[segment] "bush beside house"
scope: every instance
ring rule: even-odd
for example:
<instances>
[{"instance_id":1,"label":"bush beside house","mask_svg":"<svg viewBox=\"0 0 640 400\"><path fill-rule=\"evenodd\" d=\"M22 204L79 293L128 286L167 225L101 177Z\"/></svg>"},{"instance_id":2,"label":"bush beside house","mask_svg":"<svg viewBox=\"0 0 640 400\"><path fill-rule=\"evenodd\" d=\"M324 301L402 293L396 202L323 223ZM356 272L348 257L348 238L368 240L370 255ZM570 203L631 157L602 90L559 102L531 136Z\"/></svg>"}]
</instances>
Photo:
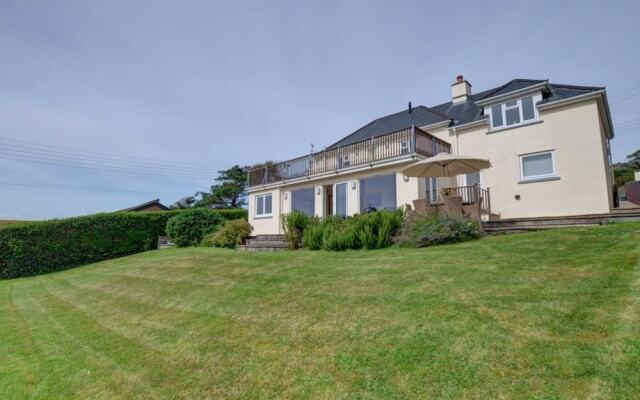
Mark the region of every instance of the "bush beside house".
<instances>
[{"instance_id":1,"label":"bush beside house","mask_svg":"<svg viewBox=\"0 0 640 400\"><path fill-rule=\"evenodd\" d=\"M463 217L455 217L436 215L425 215L411 214L403 222L396 240L399 245L407 247L424 247L432 245L462 242L479 238L481 233L478 223Z\"/></svg>"},{"instance_id":2,"label":"bush beside house","mask_svg":"<svg viewBox=\"0 0 640 400\"><path fill-rule=\"evenodd\" d=\"M401 210L391 211L384 210L376 212L356 215L349 218L331 217L321 220L317 218L312 218L295 211L284 217L283 225L291 248L304 247L313 250L323 249L337 251L352 249L377 249L387 247L393 244L393 238L400 227L405 213Z\"/></svg>"},{"instance_id":3,"label":"bush beside house","mask_svg":"<svg viewBox=\"0 0 640 400\"><path fill-rule=\"evenodd\" d=\"M200 245L207 247L220 247L233 248L244 243L254 229L245 219L238 219L225 222L223 226L213 234L209 234L204 237Z\"/></svg>"},{"instance_id":4,"label":"bush beside house","mask_svg":"<svg viewBox=\"0 0 640 400\"><path fill-rule=\"evenodd\" d=\"M173 216L167 220L166 231L170 239L179 247L185 247L198 245L206 235L214 233L221 227L225 220L218 212L208 209L203 208L199 209L193 209L184 211Z\"/></svg>"}]
</instances>

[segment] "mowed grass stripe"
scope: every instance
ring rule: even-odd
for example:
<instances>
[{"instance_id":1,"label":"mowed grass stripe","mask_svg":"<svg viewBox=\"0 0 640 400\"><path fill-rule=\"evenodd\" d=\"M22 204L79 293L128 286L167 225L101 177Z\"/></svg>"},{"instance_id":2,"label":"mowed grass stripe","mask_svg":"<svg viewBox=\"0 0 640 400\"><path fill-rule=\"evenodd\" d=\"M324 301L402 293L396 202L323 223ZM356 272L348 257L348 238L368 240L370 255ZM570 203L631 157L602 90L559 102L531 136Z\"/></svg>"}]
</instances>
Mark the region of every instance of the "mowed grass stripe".
<instances>
[{"instance_id":1,"label":"mowed grass stripe","mask_svg":"<svg viewBox=\"0 0 640 400\"><path fill-rule=\"evenodd\" d=\"M41 356L41 361L51 366L55 373L50 379L53 383L52 393L58 393L64 398L73 396L78 398L85 397L100 397L125 398L131 395L131 391L127 389L136 377L124 373L121 367L112 359L98 352L92 347L92 343L81 340L72 328L61 319L56 317L61 312L66 313L66 307L56 307L50 302L43 304L49 298L42 294L36 297L30 296L24 307L31 313L38 322L32 329L48 333L47 337L42 335L42 340L49 342L52 350ZM106 377L96 382L95 377Z\"/></svg>"},{"instance_id":2,"label":"mowed grass stripe","mask_svg":"<svg viewBox=\"0 0 640 400\"><path fill-rule=\"evenodd\" d=\"M111 386L116 387L119 392L124 391L124 398L139 397L156 397L163 393L172 393L174 389L172 382L175 375L185 374L185 369L174 361L166 359L162 353L147 347L135 340L124 336L100 323L99 319L93 317L73 304L57 297L45 288L45 292L40 297L44 312L56 321L64 336L72 338L75 345L89 351L83 351L87 358L101 360L102 368L115 368L124 379L118 379L107 383ZM101 379L105 374L101 370L94 379ZM147 368L155 364L163 365L163 368ZM93 375L89 381L93 380Z\"/></svg>"},{"instance_id":3,"label":"mowed grass stripe","mask_svg":"<svg viewBox=\"0 0 640 400\"><path fill-rule=\"evenodd\" d=\"M27 320L16 306L13 299L14 286L0 286L0 292L3 306L0 313L0 330L2 334L0 342L0 359L5 361L0 363L0 387L5 394L12 392L24 398L35 397L46 387L46 382L43 378L43 370L39 368L38 355L42 350L32 335Z\"/></svg>"},{"instance_id":4,"label":"mowed grass stripe","mask_svg":"<svg viewBox=\"0 0 640 400\"><path fill-rule=\"evenodd\" d=\"M200 248L155 251L50 275L0 283L0 288L27 285L30 291L13 291L22 317L33 327L37 318L46 322L37 327L55 332L52 343L71 349L63 354L46 348L40 336L37 345L65 366L79 359L84 366L100 372L83 380L94 389L78 388L73 374L64 375L50 363L40 363L40 357L10 357L12 382L25 382L25 363L31 366L44 389L33 398L311 398L634 398L640 379L638 316L639 223L488 238L475 242L417 250L397 249L335 253L302 251L267 254L248 254ZM36 298L43 309L24 313L23 306L36 307L24 297ZM34 390L11 385L5 397ZM52 384L47 375L70 383L67 388ZM29 350L28 339L14 336L20 347Z\"/></svg>"}]
</instances>

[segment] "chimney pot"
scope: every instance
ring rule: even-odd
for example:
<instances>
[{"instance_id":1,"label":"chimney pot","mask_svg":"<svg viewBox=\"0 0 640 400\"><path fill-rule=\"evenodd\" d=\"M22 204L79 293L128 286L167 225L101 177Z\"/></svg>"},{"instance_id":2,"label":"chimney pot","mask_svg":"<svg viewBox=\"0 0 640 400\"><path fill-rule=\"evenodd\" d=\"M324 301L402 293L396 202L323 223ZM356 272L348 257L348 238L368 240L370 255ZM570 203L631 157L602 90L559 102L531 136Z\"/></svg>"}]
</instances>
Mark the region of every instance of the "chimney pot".
<instances>
[{"instance_id":1,"label":"chimney pot","mask_svg":"<svg viewBox=\"0 0 640 400\"><path fill-rule=\"evenodd\" d=\"M412 104L410 100L408 103L408 112L411 113L412 111Z\"/></svg>"},{"instance_id":2,"label":"chimney pot","mask_svg":"<svg viewBox=\"0 0 640 400\"><path fill-rule=\"evenodd\" d=\"M464 81L464 79L463 74L462 76L461 74L457 76L456 79L457 83L460 83Z\"/></svg>"}]
</instances>

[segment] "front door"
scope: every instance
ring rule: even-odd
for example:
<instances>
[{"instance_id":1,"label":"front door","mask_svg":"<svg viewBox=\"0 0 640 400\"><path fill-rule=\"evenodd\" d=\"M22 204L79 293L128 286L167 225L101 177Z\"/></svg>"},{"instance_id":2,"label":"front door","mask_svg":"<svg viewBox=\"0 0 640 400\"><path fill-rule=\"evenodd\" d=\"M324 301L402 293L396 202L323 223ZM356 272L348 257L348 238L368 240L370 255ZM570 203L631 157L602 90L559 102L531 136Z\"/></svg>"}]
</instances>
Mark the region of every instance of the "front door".
<instances>
[{"instance_id":1,"label":"front door","mask_svg":"<svg viewBox=\"0 0 640 400\"><path fill-rule=\"evenodd\" d=\"M348 186L346 182L342 183L335 184L335 215L342 217L347 217L347 188Z\"/></svg>"},{"instance_id":2,"label":"front door","mask_svg":"<svg viewBox=\"0 0 640 400\"><path fill-rule=\"evenodd\" d=\"M325 197L325 216L329 216L333 215L333 187L332 185L328 185L324 187Z\"/></svg>"}]
</instances>

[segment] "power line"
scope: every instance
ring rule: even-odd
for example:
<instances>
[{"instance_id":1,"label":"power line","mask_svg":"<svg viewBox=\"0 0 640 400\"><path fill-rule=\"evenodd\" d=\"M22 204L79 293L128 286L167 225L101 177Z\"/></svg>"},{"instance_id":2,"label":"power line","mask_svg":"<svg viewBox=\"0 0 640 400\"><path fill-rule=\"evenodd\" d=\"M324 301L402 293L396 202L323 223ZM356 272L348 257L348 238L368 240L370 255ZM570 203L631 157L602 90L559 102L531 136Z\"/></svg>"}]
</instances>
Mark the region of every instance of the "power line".
<instances>
[{"instance_id":1,"label":"power line","mask_svg":"<svg viewBox=\"0 0 640 400\"><path fill-rule=\"evenodd\" d=\"M623 102L636 97L639 96L640 96L640 92L621 99L610 104L615 105Z\"/></svg>"},{"instance_id":2,"label":"power line","mask_svg":"<svg viewBox=\"0 0 640 400\"><path fill-rule=\"evenodd\" d=\"M618 93L614 94L611 96L609 97L614 98L619 97L624 94L631 92L637 89L640 89L640 85L638 86L636 86Z\"/></svg>"},{"instance_id":3,"label":"power line","mask_svg":"<svg viewBox=\"0 0 640 400\"><path fill-rule=\"evenodd\" d=\"M174 174L165 174L158 172L149 172L108 168L104 168L65 163L49 161L43 161L26 158L20 158L16 156L8 155L0 155L0 159L24 162L29 163L45 165L59 166L94 170L112 172L118 172L130 174L144 175L168 177L179 178L211 178L204 176L189 176Z\"/></svg>"},{"instance_id":4,"label":"power line","mask_svg":"<svg viewBox=\"0 0 640 400\"><path fill-rule=\"evenodd\" d=\"M56 151L50 151L22 146L8 145L0 143L0 152L7 154L17 154L23 156L32 156L40 158L44 158L64 161L82 164L86 164L121 168L159 172L186 174L208 175L214 171L200 170L178 169L163 166L131 164L124 161L105 161L82 156L83 155L68 154Z\"/></svg>"},{"instance_id":5,"label":"power line","mask_svg":"<svg viewBox=\"0 0 640 400\"><path fill-rule=\"evenodd\" d=\"M147 158L129 155L125 156L112 153L100 152L89 150L56 145L45 144L10 138L6 137L0 137L1 140L25 144L27 145L34 146L43 147L49 150L53 148L83 154L92 154L100 156L103 158L108 158L127 161L137 160L141 162L147 162L153 164L159 164L169 166L173 165L177 167L180 166L187 168L194 167L192 168L214 169L223 167L199 163L174 161L170 161L159 159Z\"/></svg>"},{"instance_id":6,"label":"power line","mask_svg":"<svg viewBox=\"0 0 640 400\"><path fill-rule=\"evenodd\" d=\"M197 167L199 168L190 167L174 166L168 164L152 163L148 162L134 161L107 158L100 156L95 156L72 152L56 150L43 149L35 146L17 144L3 143L1 138L0 141L0 148L15 150L29 151L33 153L58 155L81 160L88 160L88 161L109 163L129 165L139 167L151 167L155 169L161 168L163 169L176 170L188 172L211 172L213 169Z\"/></svg>"},{"instance_id":7,"label":"power line","mask_svg":"<svg viewBox=\"0 0 640 400\"><path fill-rule=\"evenodd\" d=\"M59 186L43 185L29 184L13 182L0 182L0 185L26 187L30 188L63 190L82 191L110 192L119 193L130 193L153 194L161 193L168 194L185 194L180 192L158 191L150 191L128 190L111 189L103 188L87 188L67 187Z\"/></svg>"}]
</instances>

